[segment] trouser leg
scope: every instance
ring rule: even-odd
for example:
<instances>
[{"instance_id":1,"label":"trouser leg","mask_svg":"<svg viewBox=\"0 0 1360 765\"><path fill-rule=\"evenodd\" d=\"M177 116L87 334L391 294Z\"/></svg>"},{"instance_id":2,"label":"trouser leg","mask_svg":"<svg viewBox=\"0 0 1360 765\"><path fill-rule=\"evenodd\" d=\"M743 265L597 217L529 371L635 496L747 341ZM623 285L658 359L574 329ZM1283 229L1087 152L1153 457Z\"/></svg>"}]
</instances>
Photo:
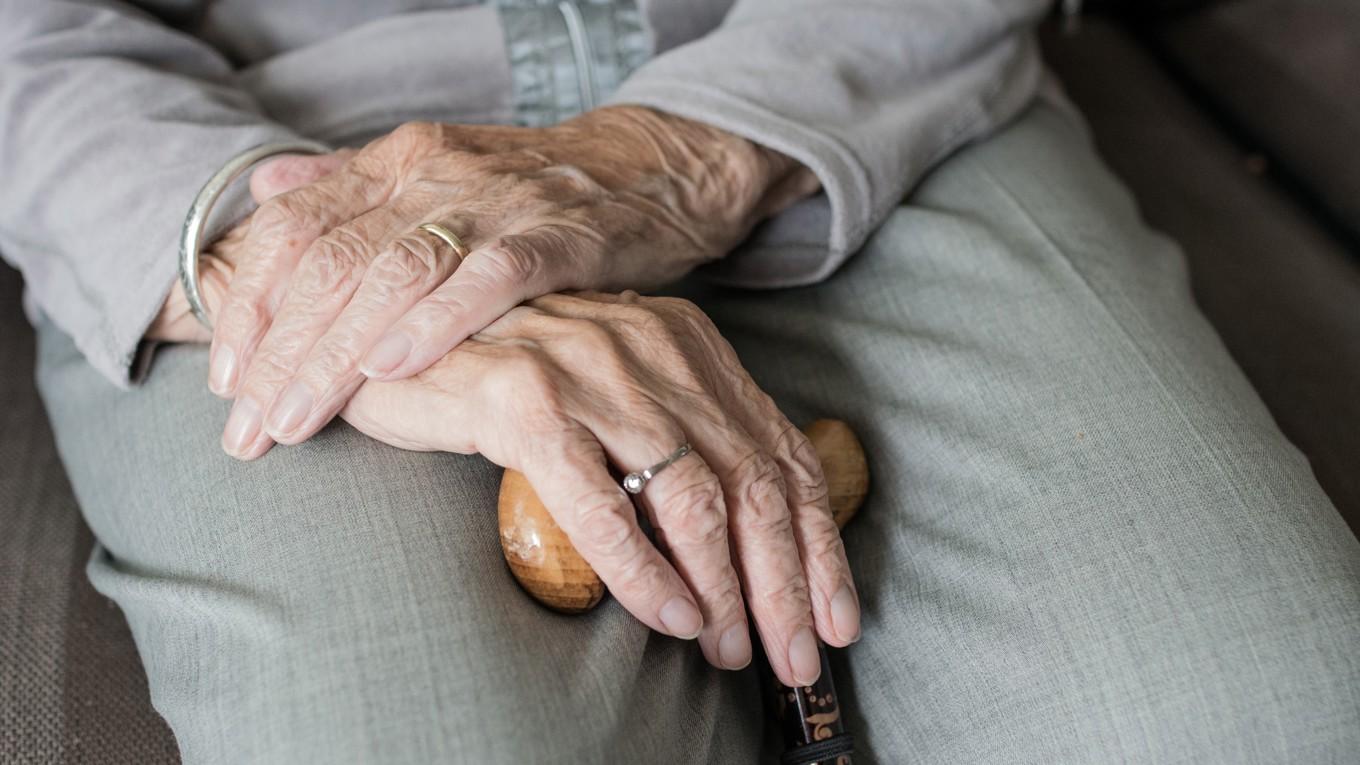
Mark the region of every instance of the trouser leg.
<instances>
[{"instance_id":1,"label":"trouser leg","mask_svg":"<svg viewBox=\"0 0 1360 765\"><path fill-rule=\"evenodd\" d=\"M757 378L797 422L827 415L849 420L869 452L873 484L870 502L848 530L847 542L866 613L863 640L838 659L839 682L851 696L851 724L880 762L1347 761L1360 756L1360 547L1194 305L1180 251L1144 225L1123 189L1100 164L1075 119L1040 105L1006 130L944 162L835 278L816 287L767 293L697 288L689 292L709 311Z\"/></svg>"},{"instance_id":2,"label":"trouser leg","mask_svg":"<svg viewBox=\"0 0 1360 765\"><path fill-rule=\"evenodd\" d=\"M1356 753L1360 680L1349 647L1360 643L1358 546L1191 302L1179 253L1145 228L1070 120L1040 107L1006 130L943 164L839 275L817 288L766 293L695 289L760 381L796 420L830 415L851 421L868 447L876 488L847 537L865 608L865 639L837 660L851 722L875 761L1333 760ZM230 461L215 446L225 408L203 392L204 352L186 347L163 351L147 387L120 394L93 373L59 332L43 329L41 382L76 492L102 545L90 573L129 615L154 691L189 761L750 761L761 726L752 675L710 671L690 646L648 634L611 602L588 618L553 617L528 601L503 572L494 525L496 471L476 458L396 452L339 427L249 466Z\"/></svg>"},{"instance_id":3,"label":"trouser leg","mask_svg":"<svg viewBox=\"0 0 1360 765\"><path fill-rule=\"evenodd\" d=\"M116 601L127 616L146 668L154 705L169 721L187 763L686 762L752 762L764 731L754 674L711 671L694 645L651 633L610 600L586 617L557 616L532 602L511 579L500 554L495 507L500 471L480 458L399 451L370 440L344 425L332 426L302 446L275 449L256 463L236 463L217 446L226 408L205 390L206 352L197 346L161 349L146 385L130 392L116 391L84 362L68 338L48 325L40 331L40 383L75 493L100 543L88 569L95 586Z\"/></svg>"}]
</instances>

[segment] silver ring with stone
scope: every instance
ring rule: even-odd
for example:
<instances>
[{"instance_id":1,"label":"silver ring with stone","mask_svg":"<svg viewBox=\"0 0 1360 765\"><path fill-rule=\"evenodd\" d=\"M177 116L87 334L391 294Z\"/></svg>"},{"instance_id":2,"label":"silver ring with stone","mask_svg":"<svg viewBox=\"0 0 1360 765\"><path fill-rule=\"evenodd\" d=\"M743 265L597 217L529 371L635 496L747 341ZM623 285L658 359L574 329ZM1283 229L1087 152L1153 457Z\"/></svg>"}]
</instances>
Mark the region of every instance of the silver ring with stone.
<instances>
[{"instance_id":1,"label":"silver ring with stone","mask_svg":"<svg viewBox=\"0 0 1360 765\"><path fill-rule=\"evenodd\" d=\"M691 452L691 446L687 443L681 446L663 460L642 471L629 473L622 479L622 486L625 491L631 494L640 494L644 489L646 484L661 471L686 455Z\"/></svg>"}]
</instances>

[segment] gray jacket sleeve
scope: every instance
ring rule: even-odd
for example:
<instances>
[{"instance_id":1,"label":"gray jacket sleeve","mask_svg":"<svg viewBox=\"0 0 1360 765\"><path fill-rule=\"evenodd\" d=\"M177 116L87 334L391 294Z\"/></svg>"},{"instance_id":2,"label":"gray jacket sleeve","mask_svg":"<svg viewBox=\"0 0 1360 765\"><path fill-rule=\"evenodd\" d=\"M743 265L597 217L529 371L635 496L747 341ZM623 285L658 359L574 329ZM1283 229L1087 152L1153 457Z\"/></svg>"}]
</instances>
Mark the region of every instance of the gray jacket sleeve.
<instances>
[{"instance_id":1,"label":"gray jacket sleeve","mask_svg":"<svg viewBox=\"0 0 1360 765\"><path fill-rule=\"evenodd\" d=\"M0 0L0 239L0 253L23 272L30 301L74 339L91 364L116 383L127 386L136 348L174 281L176 237L188 205L201 185L232 155L260 142L296 136L264 118L248 95L228 85L232 68L214 49L126 5L55 0Z\"/></svg>"},{"instance_id":2,"label":"gray jacket sleeve","mask_svg":"<svg viewBox=\"0 0 1360 765\"><path fill-rule=\"evenodd\" d=\"M710 269L718 280L750 287L777 287L812 283L828 277L856 249L935 162L1017 114L1036 94L1044 71L1030 28L1048 6L1048 0L737 0L721 25L707 35L660 54L625 81L611 101L645 105L721 127L797 158L820 178L825 194L808 200L763 226L746 246Z\"/></svg>"}]
</instances>

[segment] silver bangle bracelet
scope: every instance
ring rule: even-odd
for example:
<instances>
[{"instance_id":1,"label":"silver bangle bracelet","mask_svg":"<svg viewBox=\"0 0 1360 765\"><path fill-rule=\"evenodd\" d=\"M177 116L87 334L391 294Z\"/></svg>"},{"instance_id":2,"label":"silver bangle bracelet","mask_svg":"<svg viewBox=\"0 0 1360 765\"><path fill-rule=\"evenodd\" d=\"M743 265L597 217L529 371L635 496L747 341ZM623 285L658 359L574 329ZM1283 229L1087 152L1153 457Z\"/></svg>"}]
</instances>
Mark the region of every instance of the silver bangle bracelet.
<instances>
[{"instance_id":1,"label":"silver bangle bracelet","mask_svg":"<svg viewBox=\"0 0 1360 765\"><path fill-rule=\"evenodd\" d=\"M332 150L321 142L302 140L273 142L257 146L241 152L226 163L209 179L198 193L187 213L181 233L179 251L179 277L188 303L195 317L207 328L212 329L212 323L202 299L199 283L198 259L202 245L201 239L211 210L226 188L256 163L275 155L287 153L312 155L328 153Z\"/></svg>"}]
</instances>

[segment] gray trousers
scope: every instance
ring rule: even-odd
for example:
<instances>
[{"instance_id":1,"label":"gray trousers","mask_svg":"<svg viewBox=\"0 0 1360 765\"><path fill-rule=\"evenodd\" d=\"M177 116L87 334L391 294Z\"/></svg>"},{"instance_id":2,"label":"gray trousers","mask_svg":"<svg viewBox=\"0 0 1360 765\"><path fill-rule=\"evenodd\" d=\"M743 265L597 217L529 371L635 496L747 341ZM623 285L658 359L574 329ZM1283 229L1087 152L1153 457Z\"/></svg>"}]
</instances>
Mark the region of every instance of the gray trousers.
<instances>
[{"instance_id":1,"label":"gray trousers","mask_svg":"<svg viewBox=\"0 0 1360 765\"><path fill-rule=\"evenodd\" d=\"M754 374L796 423L827 415L850 421L868 448L874 485L870 500L845 537L865 608L863 641L835 658L862 762L1357 762L1360 749L1360 547L1191 301L1181 253L1140 221L1129 197L1101 165L1076 119L1040 105L1002 133L951 158L924 183L838 275L818 287L761 293L682 285L711 314ZM161 349L145 386L120 393L88 366L63 334L43 328L39 380L77 496L99 541L89 575L126 613L145 664L153 697L189 763L434 762L744 763L770 757L756 673L711 670L693 645L650 633L611 601L586 617L554 616L522 595L501 562L494 507L500 470L478 457L404 452L368 440L342 424L250 465L231 461L216 445L227 407L205 390L206 350L187 346Z\"/></svg>"}]
</instances>

